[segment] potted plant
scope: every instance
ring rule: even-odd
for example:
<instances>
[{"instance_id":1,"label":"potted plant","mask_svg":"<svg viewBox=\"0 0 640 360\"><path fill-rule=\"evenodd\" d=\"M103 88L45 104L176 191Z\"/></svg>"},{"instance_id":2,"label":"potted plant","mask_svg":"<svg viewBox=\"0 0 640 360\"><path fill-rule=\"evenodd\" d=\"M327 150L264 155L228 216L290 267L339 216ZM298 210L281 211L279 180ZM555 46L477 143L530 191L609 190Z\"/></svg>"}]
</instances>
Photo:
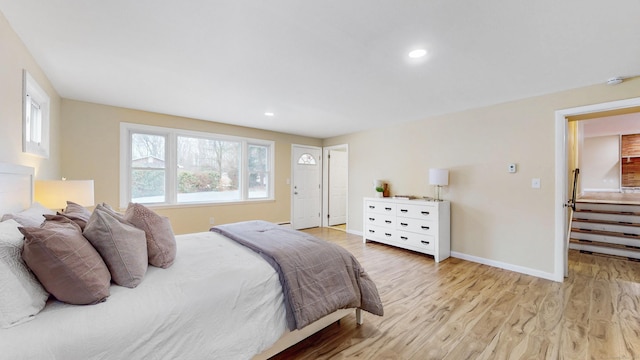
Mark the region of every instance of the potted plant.
<instances>
[{"instance_id":1,"label":"potted plant","mask_svg":"<svg viewBox=\"0 0 640 360\"><path fill-rule=\"evenodd\" d=\"M382 186L376 186L375 191L376 189L376 197L383 197L384 195L384 187Z\"/></svg>"}]
</instances>

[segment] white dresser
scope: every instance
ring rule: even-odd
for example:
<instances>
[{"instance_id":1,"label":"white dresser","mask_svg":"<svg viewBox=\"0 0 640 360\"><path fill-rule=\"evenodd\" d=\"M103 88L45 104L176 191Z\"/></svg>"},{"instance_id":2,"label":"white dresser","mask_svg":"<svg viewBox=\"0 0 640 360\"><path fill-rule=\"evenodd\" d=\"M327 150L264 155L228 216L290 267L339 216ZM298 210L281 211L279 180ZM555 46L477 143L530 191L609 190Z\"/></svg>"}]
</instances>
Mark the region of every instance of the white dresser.
<instances>
[{"instance_id":1,"label":"white dresser","mask_svg":"<svg viewBox=\"0 0 640 360\"><path fill-rule=\"evenodd\" d=\"M438 201L412 200L388 198L364 198L363 243L369 240L400 247L434 256L435 261L439 262L450 256L450 203L446 201Z\"/></svg>"}]
</instances>

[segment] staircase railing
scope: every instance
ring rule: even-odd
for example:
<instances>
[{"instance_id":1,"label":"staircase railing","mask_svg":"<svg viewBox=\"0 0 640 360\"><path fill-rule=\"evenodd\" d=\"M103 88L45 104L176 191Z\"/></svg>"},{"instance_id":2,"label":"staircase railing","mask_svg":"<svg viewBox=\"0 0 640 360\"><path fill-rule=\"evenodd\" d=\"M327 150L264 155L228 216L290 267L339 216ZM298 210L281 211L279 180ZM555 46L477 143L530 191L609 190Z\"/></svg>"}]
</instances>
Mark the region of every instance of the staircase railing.
<instances>
[{"instance_id":1,"label":"staircase railing","mask_svg":"<svg viewBox=\"0 0 640 360\"><path fill-rule=\"evenodd\" d=\"M568 224L566 236L565 253L565 277L569 276L568 275L568 254L569 244L571 237L572 223L573 219L573 215L576 209L576 197L577 183L579 175L579 168L576 168L573 172L573 185L571 198L566 202L565 207L570 207L567 224Z\"/></svg>"},{"instance_id":2,"label":"staircase railing","mask_svg":"<svg viewBox=\"0 0 640 360\"><path fill-rule=\"evenodd\" d=\"M573 185L571 198L568 200L566 206L570 207L574 212L576 209L576 199L577 183L580 171L577 167L573 172Z\"/></svg>"}]
</instances>

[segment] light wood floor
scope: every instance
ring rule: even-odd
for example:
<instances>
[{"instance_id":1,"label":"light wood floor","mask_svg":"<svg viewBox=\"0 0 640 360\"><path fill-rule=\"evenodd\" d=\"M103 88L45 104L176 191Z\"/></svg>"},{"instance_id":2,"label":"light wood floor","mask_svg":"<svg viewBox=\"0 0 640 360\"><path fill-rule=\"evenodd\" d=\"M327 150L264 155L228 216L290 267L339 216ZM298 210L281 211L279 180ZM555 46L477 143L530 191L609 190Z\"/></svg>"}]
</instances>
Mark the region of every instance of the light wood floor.
<instances>
[{"instance_id":1,"label":"light wood floor","mask_svg":"<svg viewBox=\"0 0 640 360\"><path fill-rule=\"evenodd\" d=\"M375 243L363 244L359 236L325 228L306 230L317 236L341 245L354 254L377 285L385 308L385 315L381 317L365 313L365 325L357 326L351 315L278 355L274 359L603 359L640 359L640 263L570 252L570 275L563 284L453 258L437 264L428 256Z\"/></svg>"}]
</instances>

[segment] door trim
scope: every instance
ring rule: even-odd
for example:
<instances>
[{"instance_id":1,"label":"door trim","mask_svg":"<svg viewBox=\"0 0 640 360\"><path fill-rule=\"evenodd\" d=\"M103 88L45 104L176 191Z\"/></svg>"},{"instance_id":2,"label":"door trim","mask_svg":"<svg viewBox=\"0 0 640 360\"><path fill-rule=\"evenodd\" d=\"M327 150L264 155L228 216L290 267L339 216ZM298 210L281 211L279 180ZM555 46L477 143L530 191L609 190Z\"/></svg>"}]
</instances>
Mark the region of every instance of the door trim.
<instances>
[{"instance_id":1,"label":"door trim","mask_svg":"<svg viewBox=\"0 0 640 360\"><path fill-rule=\"evenodd\" d=\"M323 159L322 178L322 216L321 227L328 227L328 215L329 209L328 205L329 197L328 181L329 171L329 154L330 150L341 149L345 149L347 156L347 188L346 211L346 219L347 229L348 231L349 215L349 174L349 168L348 164L349 160L349 151L348 144L342 144L325 147L322 148Z\"/></svg>"},{"instance_id":2,"label":"door trim","mask_svg":"<svg viewBox=\"0 0 640 360\"><path fill-rule=\"evenodd\" d=\"M554 254L554 271L552 280L562 282L567 274L568 264L568 248L566 238L567 234L566 230L567 226L566 208L564 206L568 193L568 177L566 140L567 134L567 117L597 112L621 109L626 108L640 106L640 98L635 98L577 107L555 111L555 130L556 134L555 145L555 229Z\"/></svg>"}]
</instances>

